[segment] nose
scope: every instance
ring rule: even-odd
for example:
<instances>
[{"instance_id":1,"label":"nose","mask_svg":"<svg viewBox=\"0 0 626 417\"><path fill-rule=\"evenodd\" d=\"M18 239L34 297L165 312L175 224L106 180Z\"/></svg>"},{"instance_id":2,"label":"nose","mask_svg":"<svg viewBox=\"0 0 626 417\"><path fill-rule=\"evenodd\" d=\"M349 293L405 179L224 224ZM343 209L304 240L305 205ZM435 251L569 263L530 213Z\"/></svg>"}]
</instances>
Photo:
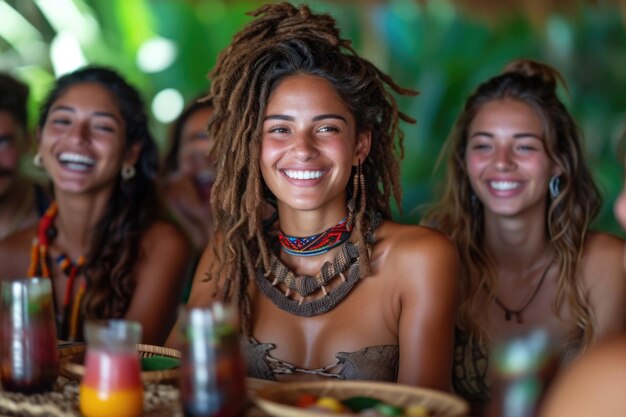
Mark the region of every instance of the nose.
<instances>
[{"instance_id":1,"label":"nose","mask_svg":"<svg viewBox=\"0 0 626 417\"><path fill-rule=\"evenodd\" d=\"M293 143L290 149L291 154L299 160L302 161L306 161L311 159L318 155L318 151L315 145L315 140L309 132L300 132L294 136Z\"/></svg>"},{"instance_id":2,"label":"nose","mask_svg":"<svg viewBox=\"0 0 626 417\"><path fill-rule=\"evenodd\" d=\"M515 168L516 166L514 159L511 154L511 151L507 148L500 148L496 150L495 157L495 165L496 169L501 170L510 170Z\"/></svg>"},{"instance_id":3,"label":"nose","mask_svg":"<svg viewBox=\"0 0 626 417\"><path fill-rule=\"evenodd\" d=\"M68 134L68 138L73 141L77 143L88 141L90 136L89 129L89 123L84 123L79 122L73 124Z\"/></svg>"}]
</instances>

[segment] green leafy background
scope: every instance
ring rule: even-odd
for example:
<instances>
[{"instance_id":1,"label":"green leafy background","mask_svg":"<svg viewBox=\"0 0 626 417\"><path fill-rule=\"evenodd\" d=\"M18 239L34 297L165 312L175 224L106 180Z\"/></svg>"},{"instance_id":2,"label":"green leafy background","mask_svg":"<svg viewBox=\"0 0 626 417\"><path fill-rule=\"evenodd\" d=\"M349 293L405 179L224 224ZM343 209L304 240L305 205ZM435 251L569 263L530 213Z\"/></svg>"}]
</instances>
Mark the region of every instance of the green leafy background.
<instances>
[{"instance_id":1,"label":"green leafy background","mask_svg":"<svg viewBox=\"0 0 626 417\"><path fill-rule=\"evenodd\" d=\"M400 84L421 91L418 97L399 101L402 109L417 120L417 125L404 125L406 154L402 167L404 197L402 210L395 210L399 221L414 223L419 222L419 207L430 200L436 184L433 169L439 151L466 97L478 84L500 71L509 60L522 57L545 61L559 69L568 83L568 90L561 91L563 100L579 122L584 134L588 161L605 197L605 203L594 228L623 235L613 217L612 204L621 187L623 168L619 144L626 113L626 39L623 10L615 3L583 4L570 12L548 13L539 19L512 12L489 20L480 13L466 14L450 0L415 1L408 0L332 2L312 0L308 2L312 9L331 13L340 24L343 36L352 39L356 49L387 72ZM115 67L140 89L149 105L157 92L167 88L176 88L187 101L208 88L207 73L214 64L218 52L227 46L231 38L250 18L245 14L264 3L256 1L192 0L0 0L0 69L14 73L32 86L31 111L33 124L41 101L55 77L49 51L53 40L63 33L70 33L79 40L81 50L88 62ZM137 53L142 44L155 36L167 38L177 46L177 56L169 67L154 73L143 73L137 65ZM152 125L162 151L167 148L167 125L155 119ZM77 12L80 19L55 19L47 9ZM23 167L31 172L27 160Z\"/></svg>"}]
</instances>

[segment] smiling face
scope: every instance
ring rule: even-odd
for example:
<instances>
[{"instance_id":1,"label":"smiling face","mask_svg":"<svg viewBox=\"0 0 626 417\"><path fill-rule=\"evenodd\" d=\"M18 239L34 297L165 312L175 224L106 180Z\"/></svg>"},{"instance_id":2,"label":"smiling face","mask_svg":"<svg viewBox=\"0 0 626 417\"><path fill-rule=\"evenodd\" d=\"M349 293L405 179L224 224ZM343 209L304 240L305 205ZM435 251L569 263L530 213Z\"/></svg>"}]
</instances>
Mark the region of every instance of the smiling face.
<instances>
[{"instance_id":1,"label":"smiling face","mask_svg":"<svg viewBox=\"0 0 626 417\"><path fill-rule=\"evenodd\" d=\"M56 191L73 193L98 192L104 189L112 189L123 164L126 126L115 99L107 89L96 83L87 83L74 84L70 87L51 104L48 116L42 129L39 150L42 156L44 166L52 178Z\"/></svg>"},{"instance_id":2,"label":"smiling face","mask_svg":"<svg viewBox=\"0 0 626 417\"><path fill-rule=\"evenodd\" d=\"M215 172L214 163L209 159L208 154L213 146L214 141L208 137L206 129L207 122L212 112L211 108L200 108L191 114L185 122L180 134L180 147L178 159L178 167L183 174L190 176L195 179L197 184L203 186L209 186L213 183L215 176Z\"/></svg>"},{"instance_id":3,"label":"smiling face","mask_svg":"<svg viewBox=\"0 0 626 417\"><path fill-rule=\"evenodd\" d=\"M542 121L538 114L528 105L522 102L508 99L490 101L483 105L469 126L466 153L466 164L470 182L473 190L483 204L486 211L505 216L514 216L534 207L543 207L548 191L548 184L551 177L560 173L559 169L550 159L544 147L544 138Z\"/></svg>"},{"instance_id":4,"label":"smiling face","mask_svg":"<svg viewBox=\"0 0 626 417\"><path fill-rule=\"evenodd\" d=\"M299 74L286 77L272 92L267 105L263 126L260 167L265 182L277 199L279 209L312 210L328 205L339 212L346 212L346 187L350 178L352 166L365 159L369 150L369 133L357 134L354 117L328 81L320 77Z\"/></svg>"}]
</instances>

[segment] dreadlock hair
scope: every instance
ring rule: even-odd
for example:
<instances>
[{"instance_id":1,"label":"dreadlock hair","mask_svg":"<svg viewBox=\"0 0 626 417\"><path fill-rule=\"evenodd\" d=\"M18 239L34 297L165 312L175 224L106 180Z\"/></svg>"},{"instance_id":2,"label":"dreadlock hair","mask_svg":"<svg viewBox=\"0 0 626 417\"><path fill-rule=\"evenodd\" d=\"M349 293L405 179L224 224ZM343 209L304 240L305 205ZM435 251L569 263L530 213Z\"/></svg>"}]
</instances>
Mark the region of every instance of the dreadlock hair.
<instances>
[{"instance_id":1,"label":"dreadlock hair","mask_svg":"<svg viewBox=\"0 0 626 417\"><path fill-rule=\"evenodd\" d=\"M267 103L271 93L285 77L296 74L306 74L323 78L331 84L355 117L357 132L371 130L372 144L369 156L361 165L367 181L366 202L368 210L379 211L385 219L391 217L390 200L392 195L400 204L399 160L403 155L403 135L398 126L398 119L415 122L399 111L397 104L387 87L400 94L413 95L418 93L400 87L368 61L358 56L348 40L341 39L333 18L325 14L313 14L307 6L296 7L288 3L266 5L251 13L256 18L235 35L230 46L221 52L209 76L212 80L210 93L214 106L214 112L208 126L209 135L217 141L212 151L218 162L214 193L222 198L211 200L216 227L214 242L219 235L224 241L220 250L214 246L216 261L208 273L209 280L216 276L216 289L223 279L222 297L239 307L243 333L250 334L250 300L246 290L249 280L261 266L268 272L270 264L269 249L263 218L266 208L263 200L272 202L272 197L263 180L258 162L261 149L262 126ZM364 236L371 219L364 214L365 204L356 206L355 229L360 251L361 275L369 274L369 257ZM352 197L353 185L346 184L347 198Z\"/></svg>"},{"instance_id":2,"label":"dreadlock hair","mask_svg":"<svg viewBox=\"0 0 626 417\"><path fill-rule=\"evenodd\" d=\"M595 332L593 313L585 296L579 265L587 232L602 203L602 199L583 157L581 146L581 134L576 123L556 94L558 81L566 87L562 77L556 70L548 65L528 60L517 60L510 63L501 75L495 76L479 86L468 99L441 153L438 165L447 158L445 182L439 197L428 209L422 221L444 231L456 242L461 256L462 278L461 282L462 298L458 319L459 325L480 343L488 343L490 336L485 318L479 314L480 308L476 301L478 293L487 289L490 300L494 299L495 270L493 260L484 247L484 218L482 204L474 197L468 176L465 158L470 126L476 115L486 103L496 100L511 99L529 105L542 120L544 146L549 157L562 171L560 178L561 191L555 199L546 194L545 233L555 251L559 274L556 293L552 306L556 314L566 299L577 321L578 331L564 343L581 341L584 348L593 339Z\"/></svg>"},{"instance_id":3,"label":"dreadlock hair","mask_svg":"<svg viewBox=\"0 0 626 417\"><path fill-rule=\"evenodd\" d=\"M141 257L140 246L143 233L158 219L160 207L156 192L155 181L158 168L158 150L148 127L148 119L143 102L137 90L129 84L117 73L110 69L94 66L90 66L65 75L58 79L43 105L40 115L39 126L42 130L46 122L52 105L71 88L77 85L88 83L95 83L105 88L115 100L125 123L124 148L127 152L134 144L139 144L141 148L139 157L135 165L136 173L134 177L125 181L118 175L113 192L110 198L104 214L94 229L87 253L84 273L88 283L82 307L86 317L95 319L123 317L129 305L135 286L133 268Z\"/></svg>"}]
</instances>

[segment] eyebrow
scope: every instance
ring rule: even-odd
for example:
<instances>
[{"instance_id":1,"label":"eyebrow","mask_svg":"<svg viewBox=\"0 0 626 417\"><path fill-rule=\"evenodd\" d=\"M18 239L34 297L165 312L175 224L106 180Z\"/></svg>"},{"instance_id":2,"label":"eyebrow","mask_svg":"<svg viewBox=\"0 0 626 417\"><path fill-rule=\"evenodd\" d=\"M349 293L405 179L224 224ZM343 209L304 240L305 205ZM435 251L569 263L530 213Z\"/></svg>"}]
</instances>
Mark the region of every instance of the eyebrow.
<instances>
[{"instance_id":1,"label":"eyebrow","mask_svg":"<svg viewBox=\"0 0 626 417\"><path fill-rule=\"evenodd\" d=\"M342 120L345 124L347 122L346 118L340 115L336 114L323 114L313 117L312 120L314 122L326 119L337 119ZM279 114L269 115L264 118L264 121L269 120L276 120L295 121L295 118L291 116Z\"/></svg>"},{"instance_id":2,"label":"eyebrow","mask_svg":"<svg viewBox=\"0 0 626 417\"><path fill-rule=\"evenodd\" d=\"M530 137L535 138L539 140L543 140L543 137L539 135L529 132L524 132L522 133L517 133L513 135L514 140L515 139L522 139ZM470 136L470 140L471 139L477 136L485 136L491 138L493 138L495 135L489 132L481 131L477 131Z\"/></svg>"},{"instance_id":3,"label":"eyebrow","mask_svg":"<svg viewBox=\"0 0 626 417\"><path fill-rule=\"evenodd\" d=\"M93 115L98 116L107 117L112 119L119 123L119 119L115 114L107 112L97 111L93 113ZM59 105L54 107L53 107L50 112L50 113L61 110L62 111L67 111L75 113L77 111L73 108L68 106Z\"/></svg>"}]
</instances>

